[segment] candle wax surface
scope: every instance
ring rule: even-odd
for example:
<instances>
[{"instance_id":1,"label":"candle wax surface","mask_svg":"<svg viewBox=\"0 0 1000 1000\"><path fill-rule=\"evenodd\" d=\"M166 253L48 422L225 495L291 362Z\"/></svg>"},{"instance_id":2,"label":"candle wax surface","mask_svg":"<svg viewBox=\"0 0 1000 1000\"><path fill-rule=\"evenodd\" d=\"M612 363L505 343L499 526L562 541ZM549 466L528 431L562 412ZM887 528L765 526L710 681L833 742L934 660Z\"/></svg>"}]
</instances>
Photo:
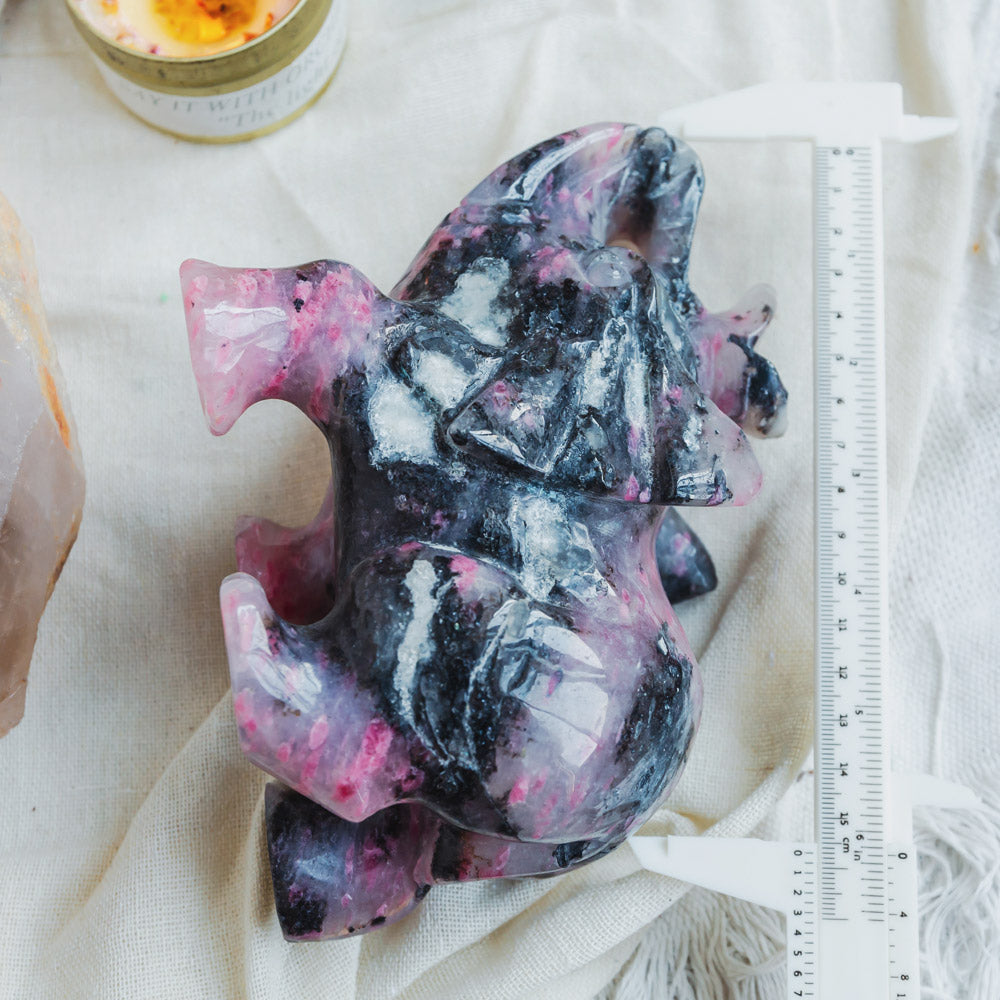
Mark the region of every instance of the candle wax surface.
<instances>
[{"instance_id":1,"label":"candle wax surface","mask_svg":"<svg viewBox=\"0 0 1000 1000\"><path fill-rule=\"evenodd\" d=\"M243 45L268 30L295 7L298 0L74 0L85 20L102 35L138 51L162 56L182 58L205 57Z\"/></svg>"}]
</instances>

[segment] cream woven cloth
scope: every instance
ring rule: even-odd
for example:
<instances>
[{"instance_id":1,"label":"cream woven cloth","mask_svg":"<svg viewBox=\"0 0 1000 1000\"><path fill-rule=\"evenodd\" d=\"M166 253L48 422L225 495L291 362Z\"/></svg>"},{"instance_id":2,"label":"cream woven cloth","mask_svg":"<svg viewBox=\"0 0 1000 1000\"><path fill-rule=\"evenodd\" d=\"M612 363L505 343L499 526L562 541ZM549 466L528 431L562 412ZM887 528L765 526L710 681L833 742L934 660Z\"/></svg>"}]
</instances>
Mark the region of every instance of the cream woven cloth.
<instances>
[{"instance_id":1,"label":"cream woven cloth","mask_svg":"<svg viewBox=\"0 0 1000 1000\"><path fill-rule=\"evenodd\" d=\"M263 776L238 753L217 604L218 582L233 569L232 522L244 512L302 524L317 510L329 473L321 436L292 408L262 403L219 440L204 425L188 361L176 266L190 255L229 265L287 265L329 256L351 263L389 289L432 228L491 167L539 139L599 119L653 124L667 107L771 78L900 80L911 112L961 116L965 128L951 140L886 152L886 247L889 332L889 503L892 538L913 553L906 613L935 597L935 555L946 501L996 503L968 426L922 450L925 423L949 346L948 325L969 251L978 112L972 16L958 1L805 3L717 0L485 0L481 2L358 0L343 63L329 91L302 119L271 136L226 148L188 144L157 133L130 117L106 91L58 0L10 0L0 26L0 185L35 238L44 297L82 441L89 493L81 533L42 625L29 684L26 720L0 744L0 998L250 998L254 1000L593 997L619 973L649 924L681 897L682 885L640 870L628 847L565 878L436 888L411 919L357 941L287 945L273 915L261 824ZM756 446L766 481L750 508L697 511L693 519L718 561L719 590L681 610L705 677L704 721L681 785L649 830L744 835L770 819L811 745L811 155L805 144L702 145L708 185L694 250L693 285L710 309L724 308L758 280L778 287L778 316L762 347L791 389L789 434ZM939 692L931 681L939 647L953 633L918 616L893 675L905 688L895 750L908 765L927 768ZM945 726L958 731L973 717L982 741L996 745L996 685L982 659L997 635L996 614L984 612L975 654L979 696L947 702ZM916 525L907 519L913 488L964 447L969 478L940 482ZM979 374L996 387L995 354ZM989 392L972 410L985 420Z\"/></svg>"}]
</instances>

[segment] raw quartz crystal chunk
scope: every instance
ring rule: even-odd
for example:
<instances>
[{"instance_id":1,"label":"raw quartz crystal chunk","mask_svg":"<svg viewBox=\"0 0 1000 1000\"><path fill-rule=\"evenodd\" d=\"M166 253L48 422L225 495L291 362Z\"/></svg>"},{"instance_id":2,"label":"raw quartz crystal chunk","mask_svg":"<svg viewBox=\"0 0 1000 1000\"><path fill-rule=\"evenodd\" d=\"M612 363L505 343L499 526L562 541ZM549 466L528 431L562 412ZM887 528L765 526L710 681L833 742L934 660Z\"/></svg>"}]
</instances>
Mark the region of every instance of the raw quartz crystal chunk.
<instances>
[{"instance_id":1,"label":"raw quartz crystal chunk","mask_svg":"<svg viewBox=\"0 0 1000 1000\"><path fill-rule=\"evenodd\" d=\"M9 204L0 196L0 443L0 737L19 722L24 710L27 677L39 620L77 534L84 497L84 479L79 445L67 406L63 382L45 320L30 241Z\"/></svg>"},{"instance_id":2,"label":"raw quartz crystal chunk","mask_svg":"<svg viewBox=\"0 0 1000 1000\"><path fill-rule=\"evenodd\" d=\"M277 270L227 269L191 260L181 267L193 363L211 430L222 434L256 400L279 397L300 407L328 437L334 474L326 501L311 526L294 530L251 518L237 525L237 572L222 584L221 603L241 746L250 759L279 780L266 791L266 824L277 911L286 938L329 938L360 932L400 919L434 884L480 878L550 875L596 859L619 844L661 804L680 775L700 713L698 669L670 602L702 593L716 582L709 556L674 507L747 502L759 489L761 475L744 433L780 433L786 394L772 366L754 351L772 312L772 291L758 287L732 311L710 315L687 285L688 253L704 179L693 151L660 130L604 123L552 138L498 168L442 222L388 297L347 264L326 261Z\"/></svg>"}]
</instances>

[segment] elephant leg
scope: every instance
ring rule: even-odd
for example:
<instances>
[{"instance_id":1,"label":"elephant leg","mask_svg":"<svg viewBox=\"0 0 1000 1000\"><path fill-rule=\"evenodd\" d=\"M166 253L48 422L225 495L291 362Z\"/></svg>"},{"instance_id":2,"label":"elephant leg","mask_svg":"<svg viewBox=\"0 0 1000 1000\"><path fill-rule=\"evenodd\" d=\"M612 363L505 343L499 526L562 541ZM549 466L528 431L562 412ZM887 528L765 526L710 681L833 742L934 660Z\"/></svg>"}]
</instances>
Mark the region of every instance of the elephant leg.
<instances>
[{"instance_id":1,"label":"elephant leg","mask_svg":"<svg viewBox=\"0 0 1000 1000\"><path fill-rule=\"evenodd\" d=\"M396 922L412 911L433 885L482 879L555 874L599 858L619 843L598 840L559 844L524 843L468 831L452 824L424 806L411 802L390 807L358 823L347 822L286 787L271 782L266 788L265 817L270 865L278 917L284 936L290 940L346 937Z\"/></svg>"},{"instance_id":2,"label":"elephant leg","mask_svg":"<svg viewBox=\"0 0 1000 1000\"><path fill-rule=\"evenodd\" d=\"M714 565L706 548L698 537L674 508L668 508L656 540L655 555L662 584L668 599L672 605L711 591L716 587L717 581Z\"/></svg>"},{"instance_id":3,"label":"elephant leg","mask_svg":"<svg viewBox=\"0 0 1000 1000\"><path fill-rule=\"evenodd\" d=\"M410 543L363 561L345 581L336 606L322 621L310 626L293 625L273 610L259 581L246 574L235 574L222 583L222 611L241 748L258 766L341 817L357 822L399 801L418 797L467 827L508 834L502 810L484 794L478 756L494 740L498 721L487 718L479 728L469 728L469 673L497 639L493 623L502 608L521 595L508 574L450 550Z\"/></svg>"},{"instance_id":4,"label":"elephant leg","mask_svg":"<svg viewBox=\"0 0 1000 1000\"><path fill-rule=\"evenodd\" d=\"M392 805L357 824L344 820L294 791L273 782L266 787L265 818L269 858L277 913L283 934L287 940L337 938L363 932L401 919L416 906L429 889L430 856L434 849L439 819L417 804Z\"/></svg>"},{"instance_id":5,"label":"elephant leg","mask_svg":"<svg viewBox=\"0 0 1000 1000\"><path fill-rule=\"evenodd\" d=\"M245 574L233 574L223 582L221 594L222 614L233 689L234 708L241 748L253 762L282 781L355 822L403 798L422 783L418 746L397 726L370 686L360 682L349 653L353 637L345 634L345 648L336 647L312 628L290 625L274 613L258 580Z\"/></svg>"},{"instance_id":6,"label":"elephant leg","mask_svg":"<svg viewBox=\"0 0 1000 1000\"><path fill-rule=\"evenodd\" d=\"M442 820L439 826L437 840L431 862L431 877L433 885L489 878L538 877L557 874L597 859L612 850L624 838L596 838L564 843L521 842L466 830Z\"/></svg>"}]
</instances>

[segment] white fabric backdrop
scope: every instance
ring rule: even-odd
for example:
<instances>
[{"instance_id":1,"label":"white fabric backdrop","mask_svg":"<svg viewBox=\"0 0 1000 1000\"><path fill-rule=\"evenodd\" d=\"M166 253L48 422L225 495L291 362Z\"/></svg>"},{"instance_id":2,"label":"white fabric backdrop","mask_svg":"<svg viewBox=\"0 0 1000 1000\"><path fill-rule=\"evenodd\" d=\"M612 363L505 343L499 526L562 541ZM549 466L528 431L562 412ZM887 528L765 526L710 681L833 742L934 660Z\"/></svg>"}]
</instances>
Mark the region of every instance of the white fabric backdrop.
<instances>
[{"instance_id":1,"label":"white fabric backdrop","mask_svg":"<svg viewBox=\"0 0 1000 1000\"><path fill-rule=\"evenodd\" d=\"M35 238L45 303L82 441L89 491L81 533L43 622L29 683L26 719L0 746L0 998L512 998L531 994L579 1000L602 991L631 956L646 927L682 895L682 885L639 870L628 848L562 879L436 888L408 921L357 940L308 945L284 943L273 914L260 820L264 777L237 752L216 594L219 581L233 568L232 521L243 512L301 524L318 508L329 472L321 437L290 407L262 403L221 440L208 435L189 368L176 271L189 255L231 265L288 265L328 256L348 261L388 289L438 220L494 165L537 140L576 125L612 119L652 124L667 107L770 78L900 80L912 112L959 115L965 127L948 141L886 152L887 307L889 322L889 506L894 559L891 678L900 715L892 750L898 762L958 777L981 746L997 748L997 616L982 589L998 587L993 511L1000 463L994 309L982 293L984 328L951 335L953 309L972 281L996 285L996 270L970 250L980 223L971 214L984 117L971 12L965 2L846 2L530 0L356 2L345 60L327 94L302 119L269 137L225 148L185 144L136 122L106 91L58 0L7 0L0 42L0 185ZM811 375L810 152L804 145L701 145L708 185L694 253L693 284L710 308L724 308L758 280L779 288L778 317L763 347L791 388L790 432L757 448L766 484L751 508L702 511L693 519L718 561L720 589L681 611L706 679L704 722L683 782L650 830L746 834L766 820L791 832L803 822L802 794L775 813L776 802L798 773L811 743ZM990 37L986 3L975 19L979 40Z\"/></svg>"}]
</instances>

